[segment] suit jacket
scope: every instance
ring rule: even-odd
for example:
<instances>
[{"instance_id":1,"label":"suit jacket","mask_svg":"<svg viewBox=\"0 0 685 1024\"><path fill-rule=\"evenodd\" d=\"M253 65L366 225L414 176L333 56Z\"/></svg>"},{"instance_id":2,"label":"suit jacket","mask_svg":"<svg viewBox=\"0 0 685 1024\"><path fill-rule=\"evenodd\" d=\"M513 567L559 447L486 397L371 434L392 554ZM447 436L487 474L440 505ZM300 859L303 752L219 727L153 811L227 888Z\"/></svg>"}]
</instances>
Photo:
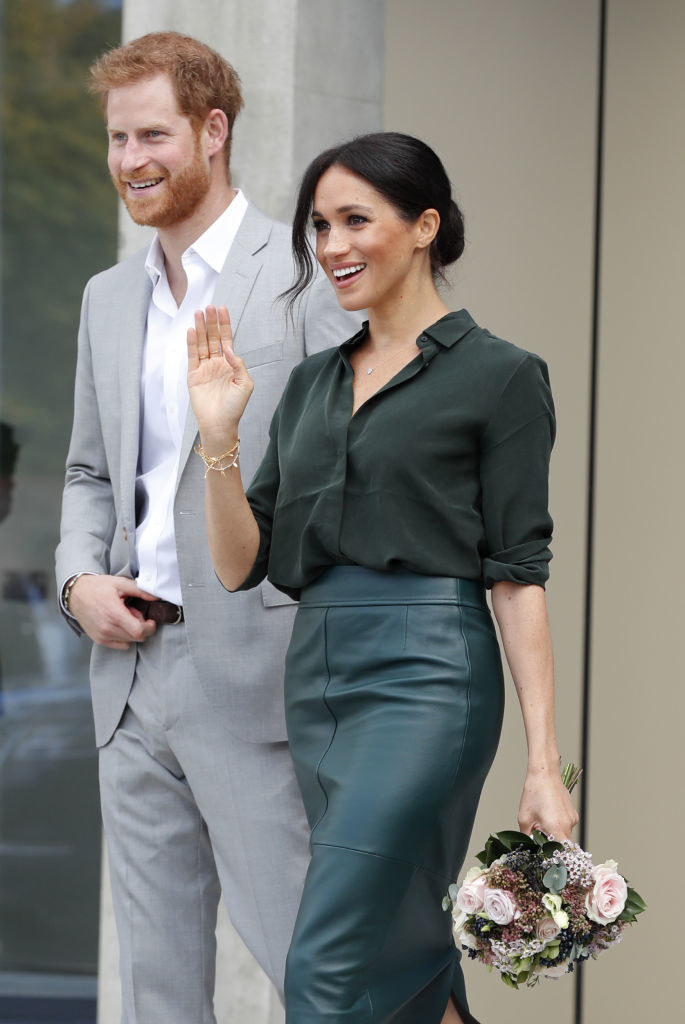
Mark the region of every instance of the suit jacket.
<instances>
[{"instance_id":1,"label":"suit jacket","mask_svg":"<svg viewBox=\"0 0 685 1024\"><path fill-rule=\"evenodd\" d=\"M61 538L56 555L57 588L78 571L134 576L136 563L134 495L139 444L141 359L151 287L143 251L90 279L84 294L79 334L74 417L63 498ZM174 508L175 535L188 641L193 663L213 710L224 717L227 729L255 742L285 739L282 685L284 660L294 614L294 603L266 582L250 592L227 593L215 577L207 545L204 514L204 464L193 451L198 427L189 407L180 457ZM241 468L245 483L251 478L267 445L269 422L291 369L307 354L341 343L358 329L361 317L341 310L329 282L320 274L305 293L291 320L275 297L293 282L290 229L271 220L249 205L218 281L214 301L229 308L237 352L245 359L256 386L241 424ZM117 651L94 644L91 662L91 684L97 744L105 744L114 732L126 704L135 671L136 650Z\"/></svg>"}]
</instances>

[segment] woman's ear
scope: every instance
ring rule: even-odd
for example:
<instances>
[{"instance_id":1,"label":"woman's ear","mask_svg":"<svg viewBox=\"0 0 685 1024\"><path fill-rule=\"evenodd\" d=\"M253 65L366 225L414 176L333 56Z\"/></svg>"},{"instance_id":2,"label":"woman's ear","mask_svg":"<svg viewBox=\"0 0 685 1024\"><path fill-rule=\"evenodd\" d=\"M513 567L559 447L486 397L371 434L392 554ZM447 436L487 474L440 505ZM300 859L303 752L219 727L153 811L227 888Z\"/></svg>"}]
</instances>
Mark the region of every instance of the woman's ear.
<instances>
[{"instance_id":1,"label":"woman's ear","mask_svg":"<svg viewBox=\"0 0 685 1024\"><path fill-rule=\"evenodd\" d=\"M423 248L429 247L437 235L440 225L440 217L437 209L429 208L420 215L417 221L418 234L417 241L418 247Z\"/></svg>"}]
</instances>

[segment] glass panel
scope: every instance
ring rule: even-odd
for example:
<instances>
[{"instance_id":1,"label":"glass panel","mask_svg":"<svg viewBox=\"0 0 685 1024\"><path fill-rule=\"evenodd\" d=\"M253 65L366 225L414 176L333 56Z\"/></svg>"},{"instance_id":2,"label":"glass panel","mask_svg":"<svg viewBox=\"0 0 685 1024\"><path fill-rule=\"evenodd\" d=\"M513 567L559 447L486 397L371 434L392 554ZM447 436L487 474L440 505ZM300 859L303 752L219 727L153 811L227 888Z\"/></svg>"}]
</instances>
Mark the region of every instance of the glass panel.
<instances>
[{"instance_id":1,"label":"glass panel","mask_svg":"<svg viewBox=\"0 0 685 1024\"><path fill-rule=\"evenodd\" d=\"M93 0L4 0L1 7L2 175L0 184L2 229L0 349L0 1019L94 1021L100 862L100 819L87 667L90 644L71 633L57 610L53 568L65 458L71 422L76 333L82 289L88 277L116 260L116 200L106 169L106 140L99 104L85 92L88 65L103 49L121 42L121 3Z\"/></svg>"}]
</instances>

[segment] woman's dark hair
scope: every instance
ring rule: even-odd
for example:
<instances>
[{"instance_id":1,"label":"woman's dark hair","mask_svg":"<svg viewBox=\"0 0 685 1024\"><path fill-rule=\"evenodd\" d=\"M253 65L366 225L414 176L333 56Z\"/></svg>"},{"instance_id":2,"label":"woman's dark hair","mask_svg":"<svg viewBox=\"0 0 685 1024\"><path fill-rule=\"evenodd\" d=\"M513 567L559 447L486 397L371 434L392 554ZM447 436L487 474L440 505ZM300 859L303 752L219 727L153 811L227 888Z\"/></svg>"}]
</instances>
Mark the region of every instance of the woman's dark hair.
<instances>
[{"instance_id":1,"label":"woman's dark hair","mask_svg":"<svg viewBox=\"0 0 685 1024\"><path fill-rule=\"evenodd\" d=\"M293 221L292 241L296 272L296 282L284 293L290 309L312 279L314 271L314 256L308 235L312 205L317 184L324 173L334 165L343 167L369 182L397 211L400 217L414 223L425 209L435 208L440 216L440 228L430 247L431 268L435 277L443 277L442 270L459 259L464 249L464 224L462 214L452 198L450 181L439 158L429 146L414 137L394 132L380 132L363 135L324 151L312 161L302 177Z\"/></svg>"}]
</instances>

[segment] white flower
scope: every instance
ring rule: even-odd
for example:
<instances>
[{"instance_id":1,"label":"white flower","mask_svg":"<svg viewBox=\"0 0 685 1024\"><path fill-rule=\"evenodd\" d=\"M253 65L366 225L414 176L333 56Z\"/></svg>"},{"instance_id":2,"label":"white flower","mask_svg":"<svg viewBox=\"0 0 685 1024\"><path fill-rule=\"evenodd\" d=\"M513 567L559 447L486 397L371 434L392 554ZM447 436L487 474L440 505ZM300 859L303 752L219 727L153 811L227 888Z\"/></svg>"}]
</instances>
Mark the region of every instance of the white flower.
<instances>
[{"instance_id":1,"label":"white flower","mask_svg":"<svg viewBox=\"0 0 685 1024\"><path fill-rule=\"evenodd\" d=\"M455 936L463 931L468 920L469 915L463 911L456 912L457 907L452 912L453 930Z\"/></svg>"},{"instance_id":2,"label":"white flower","mask_svg":"<svg viewBox=\"0 0 685 1024\"><path fill-rule=\"evenodd\" d=\"M466 947L470 949L478 949L478 942L475 936L470 933L466 931L463 931L460 936L461 945Z\"/></svg>"},{"instance_id":3,"label":"white flower","mask_svg":"<svg viewBox=\"0 0 685 1024\"><path fill-rule=\"evenodd\" d=\"M562 909L562 900L560 895L548 893L542 897L542 904L550 913L556 925L562 930L566 929L569 924L569 920L568 913Z\"/></svg>"}]
</instances>

